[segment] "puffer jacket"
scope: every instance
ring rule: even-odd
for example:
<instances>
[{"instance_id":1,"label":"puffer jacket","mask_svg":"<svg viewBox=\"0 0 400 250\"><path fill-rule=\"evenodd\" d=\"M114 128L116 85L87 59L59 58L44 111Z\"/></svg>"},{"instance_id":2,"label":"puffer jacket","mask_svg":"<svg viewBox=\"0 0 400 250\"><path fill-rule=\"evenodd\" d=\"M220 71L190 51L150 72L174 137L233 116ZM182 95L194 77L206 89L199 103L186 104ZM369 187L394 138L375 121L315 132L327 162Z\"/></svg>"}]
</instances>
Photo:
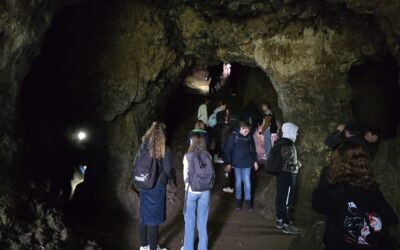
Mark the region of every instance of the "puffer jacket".
<instances>
[{"instance_id":1,"label":"puffer jacket","mask_svg":"<svg viewBox=\"0 0 400 250\"><path fill-rule=\"evenodd\" d=\"M298 173L299 167L300 169L300 164L297 157L297 151L295 147L295 145L293 141L287 138L279 138L275 143L274 147L280 147L281 149L282 165L282 170L285 172L294 173Z\"/></svg>"}]
</instances>

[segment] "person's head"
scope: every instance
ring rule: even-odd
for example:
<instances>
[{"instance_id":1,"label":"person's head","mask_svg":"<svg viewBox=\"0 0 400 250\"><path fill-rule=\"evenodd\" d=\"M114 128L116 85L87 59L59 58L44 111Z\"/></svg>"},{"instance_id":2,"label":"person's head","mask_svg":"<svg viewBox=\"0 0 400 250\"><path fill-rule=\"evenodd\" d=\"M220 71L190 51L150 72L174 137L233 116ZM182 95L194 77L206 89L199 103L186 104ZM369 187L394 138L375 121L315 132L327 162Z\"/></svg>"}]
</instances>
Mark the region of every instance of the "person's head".
<instances>
[{"instance_id":1,"label":"person's head","mask_svg":"<svg viewBox=\"0 0 400 250\"><path fill-rule=\"evenodd\" d=\"M250 124L246 121L240 121L239 124L240 129L239 132L241 135L246 136L249 134L250 130Z\"/></svg>"},{"instance_id":2,"label":"person's head","mask_svg":"<svg viewBox=\"0 0 400 250\"><path fill-rule=\"evenodd\" d=\"M225 110L227 105L226 104L224 101L219 101L219 107L223 109L221 110Z\"/></svg>"},{"instance_id":3,"label":"person's head","mask_svg":"<svg viewBox=\"0 0 400 250\"><path fill-rule=\"evenodd\" d=\"M151 126L146 132L142 139L143 142L147 141L148 143L148 148L151 158L158 159L163 158L165 155L165 149L166 139L165 132L166 126L163 122L154 121Z\"/></svg>"},{"instance_id":4,"label":"person's head","mask_svg":"<svg viewBox=\"0 0 400 250\"><path fill-rule=\"evenodd\" d=\"M282 125L282 136L283 138L287 138L295 142L298 134L298 126L293 123L289 122L287 122Z\"/></svg>"},{"instance_id":5,"label":"person's head","mask_svg":"<svg viewBox=\"0 0 400 250\"><path fill-rule=\"evenodd\" d=\"M195 129L200 129L204 130L205 128L204 122L202 120L198 120L195 124Z\"/></svg>"},{"instance_id":6,"label":"person's head","mask_svg":"<svg viewBox=\"0 0 400 250\"><path fill-rule=\"evenodd\" d=\"M194 133L191 137L191 143L189 147L188 152L200 151L204 151L206 150L206 146L204 138L200 133Z\"/></svg>"},{"instance_id":7,"label":"person's head","mask_svg":"<svg viewBox=\"0 0 400 250\"><path fill-rule=\"evenodd\" d=\"M268 109L269 111L270 107L268 103L264 103L262 104L261 105L261 109L264 114Z\"/></svg>"},{"instance_id":8,"label":"person's head","mask_svg":"<svg viewBox=\"0 0 400 250\"><path fill-rule=\"evenodd\" d=\"M355 142L351 141L344 141L334 147L331 156L331 160L329 182L332 184L342 183L367 189L376 189L378 186L370 167L370 162L366 153L361 145Z\"/></svg>"}]
</instances>

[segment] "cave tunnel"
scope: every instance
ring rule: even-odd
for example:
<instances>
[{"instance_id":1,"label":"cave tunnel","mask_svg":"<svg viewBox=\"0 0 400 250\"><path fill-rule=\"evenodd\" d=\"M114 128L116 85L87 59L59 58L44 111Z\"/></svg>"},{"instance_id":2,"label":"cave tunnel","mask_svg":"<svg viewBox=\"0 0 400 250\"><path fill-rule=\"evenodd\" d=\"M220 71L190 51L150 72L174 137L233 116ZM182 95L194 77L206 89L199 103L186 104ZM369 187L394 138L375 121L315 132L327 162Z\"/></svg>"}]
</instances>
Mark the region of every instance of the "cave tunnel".
<instances>
[{"instance_id":1,"label":"cave tunnel","mask_svg":"<svg viewBox=\"0 0 400 250\"><path fill-rule=\"evenodd\" d=\"M352 103L351 104L355 120L367 130L375 131L379 135L381 139L388 139L392 138L396 135L396 131L400 122L400 113L398 109L400 106L400 96L399 69L397 65L397 60L389 55L378 60L372 61L367 61L353 66L349 74L349 80L353 93Z\"/></svg>"},{"instance_id":2,"label":"cave tunnel","mask_svg":"<svg viewBox=\"0 0 400 250\"><path fill-rule=\"evenodd\" d=\"M15 217L2 208L5 203L0 198L0 226L6 228L0 235L0 249L20 244L21 248L60 249L138 249L139 194L132 186L132 167L136 151L147 128L155 119L167 124L167 145L172 149L172 160L177 172L177 186L168 182L166 196L166 221L159 228L159 244L170 249L180 249L183 241L184 220L182 212L185 195L183 179L182 159L188 148L188 133L195 127L198 106L209 98L208 115L212 113L220 100L226 102L229 113L229 126L236 127L239 120L253 121L248 114L258 112L262 103L268 103L276 119L281 122L292 121L301 126L296 147L305 166L299 174L294 207L294 220L306 231L302 237L287 236L275 227L275 179L262 169L252 174L252 191L254 214L244 210L235 213L234 194L222 192L228 181L222 164L215 164L216 178L212 192L208 222L209 249L322 249L323 218L312 210L310 199L329 151L322 142L334 123L353 119L367 129L377 132L382 140L373 169L384 193L396 209L400 207L398 187L399 137L399 68L394 49L357 51L354 47L366 48L391 46L365 36L365 28L372 32L378 27L372 17L346 10L345 4L326 1L314 6L324 14L307 15L307 1L276 1L260 4L192 1L167 1L165 6L159 1L88 1L71 2L41 20L39 11L35 11L31 22L51 20L47 28L39 29L43 34L28 46L36 46L37 56L29 49L22 49L26 67L18 60L13 61L17 70L0 70L0 80L18 72L18 77L12 78L11 91L17 91L16 112L21 119L14 123L17 136L4 139L0 149L1 159L7 140L15 140L15 145L21 144L22 152L16 161L22 165L16 171L15 186L23 182L20 188L29 190L14 199L19 206ZM230 76L219 83L215 92L209 93L209 69L228 62L231 67ZM354 23L357 18L366 19L367 27ZM327 20L325 14L338 14L341 18ZM336 37L331 40L324 29L333 30ZM366 53L370 53L374 59L362 61ZM14 146L5 153L20 152ZM300 18L285 17L290 12ZM336 28L347 30L351 32L336 32ZM13 124L7 120L0 127ZM324 26L320 31L313 23ZM0 40L7 38L0 31ZM42 8L53 8L44 3ZM348 88L351 93L351 101L347 94ZM84 131L86 138L78 136ZM335 48L343 52L335 54ZM319 48L322 43L326 51Z\"/></svg>"}]
</instances>

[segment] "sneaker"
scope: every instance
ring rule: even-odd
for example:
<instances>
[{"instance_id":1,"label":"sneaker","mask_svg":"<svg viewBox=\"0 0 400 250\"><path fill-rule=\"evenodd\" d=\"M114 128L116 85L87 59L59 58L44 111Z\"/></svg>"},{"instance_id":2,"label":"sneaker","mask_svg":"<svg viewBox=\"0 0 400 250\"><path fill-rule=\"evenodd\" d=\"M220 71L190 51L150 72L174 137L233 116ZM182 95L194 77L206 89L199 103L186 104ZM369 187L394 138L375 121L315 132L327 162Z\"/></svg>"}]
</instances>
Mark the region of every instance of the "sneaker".
<instances>
[{"instance_id":1,"label":"sneaker","mask_svg":"<svg viewBox=\"0 0 400 250\"><path fill-rule=\"evenodd\" d=\"M140 246L140 250L150 250L150 245L146 245L148 246Z\"/></svg>"},{"instance_id":2,"label":"sneaker","mask_svg":"<svg viewBox=\"0 0 400 250\"><path fill-rule=\"evenodd\" d=\"M276 228L281 229L283 228L283 219L276 219Z\"/></svg>"},{"instance_id":3,"label":"sneaker","mask_svg":"<svg viewBox=\"0 0 400 250\"><path fill-rule=\"evenodd\" d=\"M158 244L157 246L157 250L167 250L167 248L161 248ZM149 247L149 249L150 249L150 248Z\"/></svg>"},{"instance_id":4,"label":"sneaker","mask_svg":"<svg viewBox=\"0 0 400 250\"><path fill-rule=\"evenodd\" d=\"M227 188L223 188L223 192L232 193L234 193L234 189L229 187L225 187Z\"/></svg>"},{"instance_id":5,"label":"sneaker","mask_svg":"<svg viewBox=\"0 0 400 250\"><path fill-rule=\"evenodd\" d=\"M215 157L214 158L214 163L223 164L224 163L223 159L217 156Z\"/></svg>"},{"instance_id":6,"label":"sneaker","mask_svg":"<svg viewBox=\"0 0 400 250\"><path fill-rule=\"evenodd\" d=\"M235 211L241 211L241 207L235 207Z\"/></svg>"},{"instance_id":7,"label":"sneaker","mask_svg":"<svg viewBox=\"0 0 400 250\"><path fill-rule=\"evenodd\" d=\"M287 234L291 234L296 235L301 234L301 230L300 230L293 225L294 224L283 224L282 231L283 233Z\"/></svg>"}]
</instances>

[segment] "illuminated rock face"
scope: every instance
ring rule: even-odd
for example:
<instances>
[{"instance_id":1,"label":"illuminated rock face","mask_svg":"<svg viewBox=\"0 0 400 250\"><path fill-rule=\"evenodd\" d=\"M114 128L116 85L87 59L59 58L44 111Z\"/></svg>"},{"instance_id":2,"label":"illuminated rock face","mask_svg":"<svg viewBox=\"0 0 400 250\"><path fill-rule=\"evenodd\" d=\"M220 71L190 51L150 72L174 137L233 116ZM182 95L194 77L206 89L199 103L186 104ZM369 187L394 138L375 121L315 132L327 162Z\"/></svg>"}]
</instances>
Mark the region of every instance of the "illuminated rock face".
<instances>
[{"instance_id":1,"label":"illuminated rock face","mask_svg":"<svg viewBox=\"0 0 400 250\"><path fill-rule=\"evenodd\" d=\"M190 68L225 60L258 68L267 74L275 89L283 119L298 124L300 128L299 152L304 165L299 177L296 214L296 218L306 218L304 222L310 226L315 217L310 207L310 194L316 182L321 167L326 165L323 141L328 132L338 123L352 118L349 105L352 94L346 80L352 63L389 52L393 57L400 58L399 45L400 29L399 2L395 0L369 1L346 0L342 1L206 1L191 1L191 5L183 1L171 1L162 6L125 0L116 4L98 3L91 1L70 6L60 10L68 17L68 8L75 14L71 19L70 45L66 47L62 57L75 72L70 84L81 93L90 93L86 100L87 114L104 125L106 145L106 169L112 169L109 179L115 194L109 196L123 203L127 210L137 206L137 197L130 193L128 198L123 196L129 187L130 165L141 136L151 121L164 111L168 96ZM4 1L0 6L0 50L0 138L1 193L8 194L19 181L9 173L8 169L24 169L19 165L23 144L21 133L22 122L18 108L21 84L31 65L34 57L39 54L45 32L53 22L53 15L58 7L55 1L44 0L23 4L18 1ZM383 150L381 159L393 159L392 150ZM398 189L389 192L398 209ZM377 161L378 165L384 165L384 161ZM385 175L379 175L384 183Z\"/></svg>"}]
</instances>

